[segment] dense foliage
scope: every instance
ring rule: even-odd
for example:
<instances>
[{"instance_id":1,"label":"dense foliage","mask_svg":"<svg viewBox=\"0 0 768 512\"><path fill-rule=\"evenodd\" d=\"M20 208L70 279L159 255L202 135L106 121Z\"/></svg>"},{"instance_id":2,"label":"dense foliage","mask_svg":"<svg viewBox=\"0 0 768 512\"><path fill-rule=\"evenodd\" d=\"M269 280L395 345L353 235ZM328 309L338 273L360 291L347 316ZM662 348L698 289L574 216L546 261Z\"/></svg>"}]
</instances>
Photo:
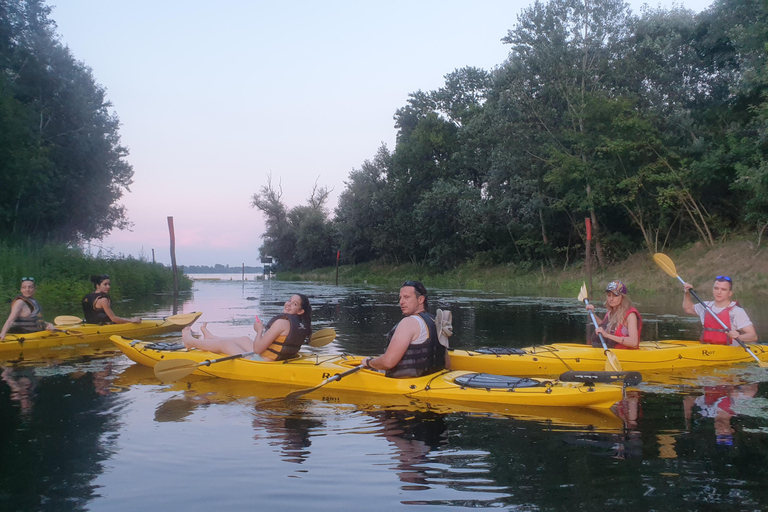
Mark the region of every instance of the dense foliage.
<instances>
[{"instance_id":1,"label":"dense foliage","mask_svg":"<svg viewBox=\"0 0 768 512\"><path fill-rule=\"evenodd\" d=\"M412 93L406 105L396 112L397 144L391 153L386 146L350 174L333 219L318 209L300 207L319 231L309 236L309 222L284 206L277 195L261 194L255 204L267 213L268 232L262 249L290 268L310 268L329 264L339 247L346 263L379 259L451 267L464 262L538 262L563 265L583 255L585 217L591 217L597 257L601 265L644 247L653 252L698 240L709 246L736 232L762 232L768 225L768 11L762 0L716 0L709 9L698 14L681 8L647 9L636 17L621 0L552 0L525 8L503 42L511 46L508 60L490 72L471 67L450 72L440 90Z\"/></svg>"},{"instance_id":2,"label":"dense foliage","mask_svg":"<svg viewBox=\"0 0 768 512\"><path fill-rule=\"evenodd\" d=\"M2 179L0 190L0 239L63 242L78 242L102 237L112 229L126 227L125 209L116 203L131 183L133 170L125 160L128 151L121 146L118 132L119 122L105 97L105 90L95 82L90 69L73 57L68 48L59 42L54 23L49 17L51 9L41 0L0 0L0 175Z\"/></svg>"}]
</instances>

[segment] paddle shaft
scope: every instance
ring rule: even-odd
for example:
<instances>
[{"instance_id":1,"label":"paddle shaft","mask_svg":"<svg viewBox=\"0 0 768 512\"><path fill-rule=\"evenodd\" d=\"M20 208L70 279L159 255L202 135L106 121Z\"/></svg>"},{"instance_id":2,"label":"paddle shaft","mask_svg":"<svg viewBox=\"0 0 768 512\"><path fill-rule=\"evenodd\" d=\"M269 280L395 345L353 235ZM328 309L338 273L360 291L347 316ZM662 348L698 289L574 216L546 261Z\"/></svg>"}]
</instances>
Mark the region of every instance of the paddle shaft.
<instances>
[{"instance_id":1,"label":"paddle shaft","mask_svg":"<svg viewBox=\"0 0 768 512\"><path fill-rule=\"evenodd\" d=\"M286 396L286 400L294 400L299 397L303 395L307 394L320 388L332 382L340 380L344 377L357 372L363 369L363 365L360 365L344 372L335 375L325 380L319 384L311 388L290 393Z\"/></svg>"},{"instance_id":2,"label":"paddle shaft","mask_svg":"<svg viewBox=\"0 0 768 512\"><path fill-rule=\"evenodd\" d=\"M599 329L599 324L598 324L595 316L592 310L588 310L595 329ZM598 335L603 347L606 352L608 349L607 345L602 335L603 334L598 333ZM587 305L589 305L589 301L585 297L584 302Z\"/></svg>"},{"instance_id":3,"label":"paddle shaft","mask_svg":"<svg viewBox=\"0 0 768 512\"><path fill-rule=\"evenodd\" d=\"M700 299L693 289L690 289L689 292L721 326L721 327L727 331L731 330L712 310L705 302ZM744 342L737 337L735 341L741 345L758 363L762 365L762 361L750 350ZM684 284L686 284L678 274L677 278Z\"/></svg>"},{"instance_id":4,"label":"paddle shaft","mask_svg":"<svg viewBox=\"0 0 768 512\"><path fill-rule=\"evenodd\" d=\"M206 366L210 366L211 364L239 358L247 357L255 354L255 352L251 351L253 352L249 352L238 354L228 356L211 360L206 360L199 363L196 367Z\"/></svg>"}]
</instances>

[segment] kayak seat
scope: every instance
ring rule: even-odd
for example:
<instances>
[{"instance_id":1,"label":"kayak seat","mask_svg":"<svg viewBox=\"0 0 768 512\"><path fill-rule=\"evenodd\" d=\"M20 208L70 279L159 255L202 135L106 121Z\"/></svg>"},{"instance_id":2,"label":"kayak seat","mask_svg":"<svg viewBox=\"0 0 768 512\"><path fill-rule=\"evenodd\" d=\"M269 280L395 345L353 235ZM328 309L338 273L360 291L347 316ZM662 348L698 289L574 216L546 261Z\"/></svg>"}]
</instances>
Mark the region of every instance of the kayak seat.
<instances>
[{"instance_id":1,"label":"kayak seat","mask_svg":"<svg viewBox=\"0 0 768 512\"><path fill-rule=\"evenodd\" d=\"M463 387L489 389L505 389L512 390L518 388L540 387L543 386L542 382L534 379L526 378L497 375L484 373L468 373L455 378L455 382Z\"/></svg>"},{"instance_id":2,"label":"kayak seat","mask_svg":"<svg viewBox=\"0 0 768 512\"><path fill-rule=\"evenodd\" d=\"M503 355L522 355L527 353L524 350L516 348L500 347L490 348L492 347L483 347L474 351L481 354L494 355L500 356Z\"/></svg>"}]
</instances>

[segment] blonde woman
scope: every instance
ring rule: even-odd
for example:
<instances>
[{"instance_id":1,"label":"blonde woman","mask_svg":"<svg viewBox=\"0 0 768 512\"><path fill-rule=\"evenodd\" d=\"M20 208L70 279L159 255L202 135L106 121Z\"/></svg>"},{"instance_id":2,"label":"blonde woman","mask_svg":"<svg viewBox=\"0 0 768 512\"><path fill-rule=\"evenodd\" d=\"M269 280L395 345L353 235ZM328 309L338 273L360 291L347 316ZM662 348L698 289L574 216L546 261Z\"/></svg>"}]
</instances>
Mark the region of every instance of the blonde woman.
<instances>
[{"instance_id":1,"label":"blonde woman","mask_svg":"<svg viewBox=\"0 0 768 512\"><path fill-rule=\"evenodd\" d=\"M608 310L592 337L591 342L594 347L602 347L598 336L602 334L608 348L615 349L638 349L642 327L642 319L638 311L633 306L628 296L628 289L623 282L616 280L608 284L605 291L606 295L605 305ZM589 304L586 308L594 310L594 306Z\"/></svg>"}]
</instances>

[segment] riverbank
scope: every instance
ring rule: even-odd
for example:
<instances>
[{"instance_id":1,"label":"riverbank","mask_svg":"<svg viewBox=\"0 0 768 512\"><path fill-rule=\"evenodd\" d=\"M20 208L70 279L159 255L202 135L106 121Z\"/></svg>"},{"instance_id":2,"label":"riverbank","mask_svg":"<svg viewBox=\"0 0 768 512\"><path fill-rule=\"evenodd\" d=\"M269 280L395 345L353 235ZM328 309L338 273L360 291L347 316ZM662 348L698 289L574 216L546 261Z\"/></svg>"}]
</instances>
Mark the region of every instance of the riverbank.
<instances>
[{"instance_id":1,"label":"riverbank","mask_svg":"<svg viewBox=\"0 0 768 512\"><path fill-rule=\"evenodd\" d=\"M483 266L471 263L443 272L417 265L386 265L375 263L340 266L338 274L340 283L364 283L395 286L407 279L419 279L429 287L475 289L520 295L525 294L567 296L577 294L582 282L589 281L582 261L564 268L555 269L541 265L537 268L527 265ZM678 275L701 290L708 289L715 275L727 275L733 278L735 293L739 296L757 296L768 295L768 251L750 241L741 240L723 243L710 249L699 243L683 249L665 251L675 264ZM648 252L631 254L627 259L602 269L593 269L593 286L596 291L609 280L620 279L626 282L632 292L650 293L679 291L681 286L678 280L668 275L658 267ZM306 272L280 272L277 279L328 282L336 282L336 268L324 268Z\"/></svg>"}]
</instances>

